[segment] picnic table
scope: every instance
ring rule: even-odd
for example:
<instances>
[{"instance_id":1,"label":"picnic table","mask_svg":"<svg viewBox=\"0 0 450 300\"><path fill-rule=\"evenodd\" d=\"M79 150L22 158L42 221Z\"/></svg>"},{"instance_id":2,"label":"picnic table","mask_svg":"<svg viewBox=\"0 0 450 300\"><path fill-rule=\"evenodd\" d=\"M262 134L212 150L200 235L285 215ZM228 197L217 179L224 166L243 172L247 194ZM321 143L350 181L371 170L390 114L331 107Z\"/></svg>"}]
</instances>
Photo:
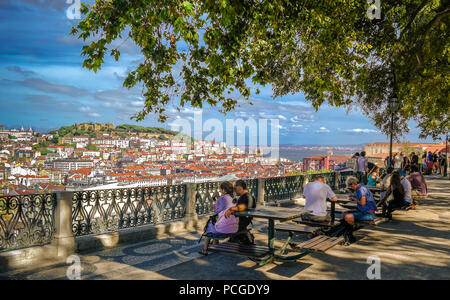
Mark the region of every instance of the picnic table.
<instances>
[{"instance_id":1,"label":"picnic table","mask_svg":"<svg viewBox=\"0 0 450 300\"><path fill-rule=\"evenodd\" d=\"M268 220L268 241L267 252L264 256L254 259L258 260L260 265L264 265L276 259L284 261L289 261L296 260L302 257L308 253L306 252L292 256L287 256L275 253L274 243L275 239L275 220L283 222L297 218L309 213L311 212L300 208L290 208L276 207L262 206L254 209L249 210L240 212L233 212L234 215L238 217L248 217L259 218ZM246 248L241 246L239 250L247 250ZM258 250L262 250L259 247Z\"/></svg>"},{"instance_id":2,"label":"picnic table","mask_svg":"<svg viewBox=\"0 0 450 300\"><path fill-rule=\"evenodd\" d=\"M330 210L331 222L329 223L334 224L335 220L336 208L336 203L340 204L341 206L346 207L344 206L353 202L353 200L348 199L338 198L337 201L332 201L329 199L326 200L329 202L331 202L331 212Z\"/></svg>"}]
</instances>

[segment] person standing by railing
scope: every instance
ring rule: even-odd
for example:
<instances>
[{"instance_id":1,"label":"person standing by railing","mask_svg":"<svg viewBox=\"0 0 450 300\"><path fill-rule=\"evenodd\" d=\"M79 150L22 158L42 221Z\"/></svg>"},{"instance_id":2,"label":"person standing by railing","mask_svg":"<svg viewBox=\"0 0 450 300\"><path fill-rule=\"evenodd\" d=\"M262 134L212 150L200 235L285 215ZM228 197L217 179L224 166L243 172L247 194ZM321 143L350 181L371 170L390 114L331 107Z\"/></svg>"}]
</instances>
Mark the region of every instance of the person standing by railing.
<instances>
[{"instance_id":1,"label":"person standing by railing","mask_svg":"<svg viewBox=\"0 0 450 300\"><path fill-rule=\"evenodd\" d=\"M420 172L422 173L426 173L427 169L427 154L425 151L422 156L421 165Z\"/></svg>"},{"instance_id":2,"label":"person standing by railing","mask_svg":"<svg viewBox=\"0 0 450 300\"><path fill-rule=\"evenodd\" d=\"M417 169L419 166L419 158L417 154L414 153L416 152L412 152L411 155L411 170L413 169Z\"/></svg>"},{"instance_id":3,"label":"person standing by railing","mask_svg":"<svg viewBox=\"0 0 450 300\"><path fill-rule=\"evenodd\" d=\"M433 169L433 155L431 151L429 151L427 157L427 166L428 168L427 173L431 174Z\"/></svg>"},{"instance_id":4,"label":"person standing by railing","mask_svg":"<svg viewBox=\"0 0 450 300\"><path fill-rule=\"evenodd\" d=\"M365 151L362 151L357 159L357 174L359 181L364 183L365 185L367 182L368 162L368 161L365 156L366 155Z\"/></svg>"}]
</instances>

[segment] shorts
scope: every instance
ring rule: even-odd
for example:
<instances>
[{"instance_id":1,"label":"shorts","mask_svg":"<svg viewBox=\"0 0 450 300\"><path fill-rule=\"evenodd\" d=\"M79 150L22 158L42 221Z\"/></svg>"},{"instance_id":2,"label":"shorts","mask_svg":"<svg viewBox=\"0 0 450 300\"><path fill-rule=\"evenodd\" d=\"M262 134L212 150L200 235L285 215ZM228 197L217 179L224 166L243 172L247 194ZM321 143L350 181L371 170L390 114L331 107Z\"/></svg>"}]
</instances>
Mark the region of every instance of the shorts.
<instances>
[{"instance_id":1,"label":"shorts","mask_svg":"<svg viewBox=\"0 0 450 300\"><path fill-rule=\"evenodd\" d=\"M370 213L354 212L353 214L355 222L356 221L370 221L375 219L376 218L375 213Z\"/></svg>"}]
</instances>

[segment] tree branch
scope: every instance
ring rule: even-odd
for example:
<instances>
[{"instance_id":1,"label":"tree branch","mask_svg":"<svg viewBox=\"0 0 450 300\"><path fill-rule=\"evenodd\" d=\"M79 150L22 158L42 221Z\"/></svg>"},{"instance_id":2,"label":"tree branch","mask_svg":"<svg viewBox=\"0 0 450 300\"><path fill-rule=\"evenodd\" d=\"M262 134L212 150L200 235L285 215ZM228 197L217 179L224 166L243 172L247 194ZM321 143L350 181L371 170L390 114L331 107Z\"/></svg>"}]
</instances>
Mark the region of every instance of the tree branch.
<instances>
[{"instance_id":1,"label":"tree branch","mask_svg":"<svg viewBox=\"0 0 450 300\"><path fill-rule=\"evenodd\" d=\"M404 30L403 30L401 34L400 39L401 40L403 36L410 28L413 22L419 13L429 1L430 0L424 0L414 12Z\"/></svg>"},{"instance_id":2,"label":"tree branch","mask_svg":"<svg viewBox=\"0 0 450 300\"><path fill-rule=\"evenodd\" d=\"M432 29L436 23L437 23L443 18L450 15L450 9L447 9L435 15L435 16L425 27L425 33L419 37L419 42L417 47L416 56L418 63L418 64L415 69L414 68L413 74L417 73L423 66L423 47L425 43L426 38L428 37Z\"/></svg>"}]
</instances>

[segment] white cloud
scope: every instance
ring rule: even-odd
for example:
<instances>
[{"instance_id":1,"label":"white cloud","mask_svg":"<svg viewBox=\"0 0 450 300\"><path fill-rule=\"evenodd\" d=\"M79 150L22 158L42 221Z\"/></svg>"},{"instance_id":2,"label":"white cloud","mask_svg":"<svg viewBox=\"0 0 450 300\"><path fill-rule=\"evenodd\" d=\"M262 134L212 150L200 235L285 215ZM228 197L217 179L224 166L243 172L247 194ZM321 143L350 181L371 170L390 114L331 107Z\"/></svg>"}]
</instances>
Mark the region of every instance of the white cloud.
<instances>
[{"instance_id":1,"label":"white cloud","mask_svg":"<svg viewBox=\"0 0 450 300\"><path fill-rule=\"evenodd\" d=\"M378 133L379 131L371 129L366 129L354 128L356 129L351 129L343 130L343 132L349 133L353 133L357 134L364 133L366 134L371 133Z\"/></svg>"},{"instance_id":2,"label":"white cloud","mask_svg":"<svg viewBox=\"0 0 450 300\"><path fill-rule=\"evenodd\" d=\"M83 113L87 116L93 118L97 118L101 117L101 115L93 110L93 109L88 106L83 106L79 108L78 111Z\"/></svg>"},{"instance_id":3,"label":"white cloud","mask_svg":"<svg viewBox=\"0 0 450 300\"><path fill-rule=\"evenodd\" d=\"M325 127L324 128L323 126L318 129L320 130L316 130L315 133L328 133L331 131L329 130Z\"/></svg>"},{"instance_id":4,"label":"white cloud","mask_svg":"<svg viewBox=\"0 0 450 300\"><path fill-rule=\"evenodd\" d=\"M92 117L96 118L101 117L101 115L95 112L91 112L86 114L90 117Z\"/></svg>"}]
</instances>

